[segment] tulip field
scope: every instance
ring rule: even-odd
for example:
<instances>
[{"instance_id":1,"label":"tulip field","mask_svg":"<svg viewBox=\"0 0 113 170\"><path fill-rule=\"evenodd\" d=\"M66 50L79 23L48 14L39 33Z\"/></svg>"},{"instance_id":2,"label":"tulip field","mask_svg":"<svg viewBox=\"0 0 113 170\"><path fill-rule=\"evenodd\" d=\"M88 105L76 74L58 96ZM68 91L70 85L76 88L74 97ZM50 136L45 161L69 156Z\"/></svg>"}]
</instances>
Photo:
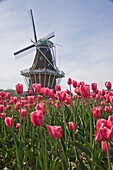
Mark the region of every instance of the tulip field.
<instances>
[{"instance_id":1,"label":"tulip field","mask_svg":"<svg viewBox=\"0 0 113 170\"><path fill-rule=\"evenodd\" d=\"M103 89L99 90L96 83L87 84L83 82L78 82L69 78L67 79L68 89L62 90L60 85L56 85L55 90L45 87L41 87L41 84L33 84L29 92L25 95L22 83L15 86L15 96L11 96L9 92L1 91L0 94L0 167L1 170L112 170L113 168L113 98L113 94L111 82L106 81L104 85Z\"/></svg>"}]
</instances>

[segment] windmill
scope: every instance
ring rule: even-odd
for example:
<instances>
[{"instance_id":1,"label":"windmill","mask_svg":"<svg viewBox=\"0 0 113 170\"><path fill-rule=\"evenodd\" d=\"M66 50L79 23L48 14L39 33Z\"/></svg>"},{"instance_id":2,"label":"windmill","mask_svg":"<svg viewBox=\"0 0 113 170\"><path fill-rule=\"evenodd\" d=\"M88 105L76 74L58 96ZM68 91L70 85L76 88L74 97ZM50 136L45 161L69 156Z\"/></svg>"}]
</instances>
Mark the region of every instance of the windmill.
<instances>
[{"instance_id":1,"label":"windmill","mask_svg":"<svg viewBox=\"0 0 113 170\"><path fill-rule=\"evenodd\" d=\"M32 65L31 68L27 69L21 71L21 75L23 76L28 87L28 89L30 89L32 88L32 84L36 83L40 83L42 87L47 87L53 89L54 89L57 82L61 82L58 80L61 80L65 75L66 74L62 71L60 71L56 65L56 48L55 44L51 41L49 40L55 36L54 32L51 33L43 38L37 39L36 31L34 22L33 13L31 9L30 8L30 13L33 29L34 34L34 38L35 42L31 41L33 44L14 53L16 59L18 59L18 54L19 54L30 49L34 47L36 48L36 52L34 60Z\"/></svg>"}]
</instances>

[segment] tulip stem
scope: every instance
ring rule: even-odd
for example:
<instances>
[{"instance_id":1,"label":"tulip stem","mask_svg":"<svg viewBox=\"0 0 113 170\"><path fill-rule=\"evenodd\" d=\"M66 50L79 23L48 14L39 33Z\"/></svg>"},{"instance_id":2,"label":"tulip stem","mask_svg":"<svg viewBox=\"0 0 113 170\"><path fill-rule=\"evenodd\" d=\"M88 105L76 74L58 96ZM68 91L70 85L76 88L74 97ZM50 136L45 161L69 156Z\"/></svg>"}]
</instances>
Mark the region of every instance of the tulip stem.
<instances>
[{"instance_id":1,"label":"tulip stem","mask_svg":"<svg viewBox=\"0 0 113 170\"><path fill-rule=\"evenodd\" d=\"M106 141L107 154L108 164L108 170L111 170L111 166L110 157L108 145L108 142Z\"/></svg>"},{"instance_id":2,"label":"tulip stem","mask_svg":"<svg viewBox=\"0 0 113 170\"><path fill-rule=\"evenodd\" d=\"M58 140L58 149L60 153L61 163L62 161L62 170L64 170L64 162L62 158L61 145L59 139Z\"/></svg>"},{"instance_id":3,"label":"tulip stem","mask_svg":"<svg viewBox=\"0 0 113 170\"><path fill-rule=\"evenodd\" d=\"M93 137L92 126L92 116L90 112L90 139L91 151L91 157L93 161L93 138L92 135Z\"/></svg>"},{"instance_id":4,"label":"tulip stem","mask_svg":"<svg viewBox=\"0 0 113 170\"><path fill-rule=\"evenodd\" d=\"M16 156L17 162L18 170L21 170L21 167L20 162L18 149L16 137L14 131L14 127L12 127L12 132L15 146L16 150Z\"/></svg>"}]
</instances>

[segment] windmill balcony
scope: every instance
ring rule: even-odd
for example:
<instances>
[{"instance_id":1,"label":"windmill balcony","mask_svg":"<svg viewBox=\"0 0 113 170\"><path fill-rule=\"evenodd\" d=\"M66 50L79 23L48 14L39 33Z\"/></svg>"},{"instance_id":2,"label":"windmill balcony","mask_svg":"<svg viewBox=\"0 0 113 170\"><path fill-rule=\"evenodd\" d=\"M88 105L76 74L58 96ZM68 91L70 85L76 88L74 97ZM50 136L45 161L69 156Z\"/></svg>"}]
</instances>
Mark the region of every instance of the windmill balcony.
<instances>
[{"instance_id":1,"label":"windmill balcony","mask_svg":"<svg viewBox=\"0 0 113 170\"><path fill-rule=\"evenodd\" d=\"M66 75L65 74L64 72L59 70L59 69L52 71L54 70L44 69L32 69L34 70L30 69L26 69L21 71L21 75L26 76L24 77L28 77L32 74L48 74L55 75L57 79L58 76L58 78L62 78Z\"/></svg>"}]
</instances>

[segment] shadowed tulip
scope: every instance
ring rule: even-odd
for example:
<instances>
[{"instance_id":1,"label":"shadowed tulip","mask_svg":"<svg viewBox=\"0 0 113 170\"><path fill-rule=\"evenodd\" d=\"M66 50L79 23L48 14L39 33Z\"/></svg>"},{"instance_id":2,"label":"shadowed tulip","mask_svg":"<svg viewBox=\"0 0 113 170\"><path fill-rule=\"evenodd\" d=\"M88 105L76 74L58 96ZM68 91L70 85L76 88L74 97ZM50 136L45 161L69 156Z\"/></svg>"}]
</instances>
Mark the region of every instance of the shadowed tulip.
<instances>
[{"instance_id":1,"label":"shadowed tulip","mask_svg":"<svg viewBox=\"0 0 113 170\"><path fill-rule=\"evenodd\" d=\"M73 122L69 122L68 125L69 130L72 131L76 130L76 124Z\"/></svg>"},{"instance_id":2,"label":"shadowed tulip","mask_svg":"<svg viewBox=\"0 0 113 170\"><path fill-rule=\"evenodd\" d=\"M6 113L1 113L0 116L1 119L4 120L6 116Z\"/></svg>"},{"instance_id":3,"label":"shadowed tulip","mask_svg":"<svg viewBox=\"0 0 113 170\"><path fill-rule=\"evenodd\" d=\"M0 105L0 113L2 113L4 109L4 105Z\"/></svg>"},{"instance_id":4,"label":"shadowed tulip","mask_svg":"<svg viewBox=\"0 0 113 170\"><path fill-rule=\"evenodd\" d=\"M106 147L107 143L106 141L102 141L101 146L103 152L107 153L107 145ZM108 141L108 150L110 150L110 143Z\"/></svg>"}]
</instances>

